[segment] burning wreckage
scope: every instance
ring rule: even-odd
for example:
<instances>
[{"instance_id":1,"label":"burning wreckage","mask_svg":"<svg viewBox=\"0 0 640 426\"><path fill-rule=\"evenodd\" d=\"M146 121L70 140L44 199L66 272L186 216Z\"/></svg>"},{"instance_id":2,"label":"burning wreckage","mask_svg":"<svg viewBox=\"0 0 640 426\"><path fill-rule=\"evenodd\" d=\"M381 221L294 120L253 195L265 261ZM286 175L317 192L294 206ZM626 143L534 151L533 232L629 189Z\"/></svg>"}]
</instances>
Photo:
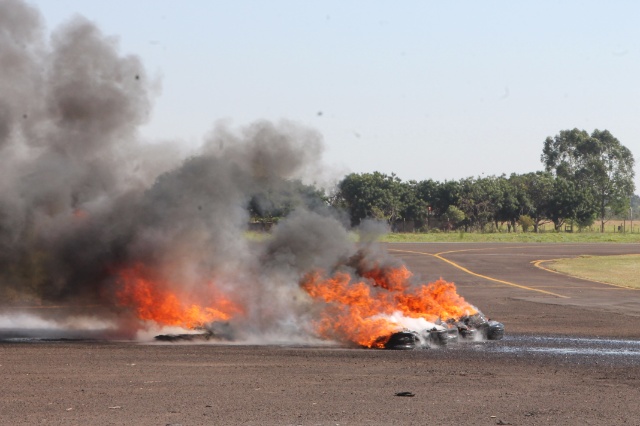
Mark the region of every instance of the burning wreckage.
<instances>
[{"instance_id":1,"label":"burning wreckage","mask_svg":"<svg viewBox=\"0 0 640 426\"><path fill-rule=\"evenodd\" d=\"M221 122L205 138L200 148L184 159L176 155L180 150L163 143L151 144L139 140L139 129L148 119L156 84L147 75L139 57L120 54L117 43L85 19L73 20L56 31L49 44L37 11L23 1L0 2L0 16L18 17L0 33L0 43L15 65L0 83L0 300L2 305L63 306L59 315L66 327L84 327L84 320L64 306L101 306L107 308L91 314L131 339L156 326L189 330L195 334L158 335L158 341L219 340L277 342L319 339L370 348L415 348L469 339L500 339L505 331L501 323L490 321L456 292L455 284L441 280L422 284L397 260L372 243L354 244L345 223L349 220L326 203L307 182L316 182L322 174L322 136L316 131L292 122L257 121L237 129ZM252 214L270 215L279 209L289 211L263 242L250 241L245 235ZM365 226L359 223L363 236L375 234Z\"/></svg>"},{"instance_id":2,"label":"burning wreckage","mask_svg":"<svg viewBox=\"0 0 640 426\"><path fill-rule=\"evenodd\" d=\"M369 253L361 250L347 262L352 272L339 271L328 277L319 272L307 273L299 285L316 305L318 318L313 321L314 333L322 338L369 348L405 350L447 346L460 342L466 342L503 339L504 333L504 324L491 320L457 294L454 284L441 280L427 284L412 283L412 275L403 265L380 268L366 259ZM230 321L214 321L207 324L193 327L193 333L156 335L155 340L169 342L183 342L204 341L227 342L236 341L237 335Z\"/></svg>"},{"instance_id":3,"label":"burning wreckage","mask_svg":"<svg viewBox=\"0 0 640 426\"><path fill-rule=\"evenodd\" d=\"M375 347L397 350L426 349L433 347L442 347L462 341L501 340L504 336L504 325L497 321L487 319L481 312L472 315L468 315L456 321L451 320L436 325L432 328L418 331L405 329L394 333L389 336L382 336L377 339ZM198 327L197 333L172 334L163 334L155 336L155 340L166 342L204 342L208 341L229 342L234 341L234 335L229 323L213 323L205 327Z\"/></svg>"},{"instance_id":4,"label":"burning wreckage","mask_svg":"<svg viewBox=\"0 0 640 426\"><path fill-rule=\"evenodd\" d=\"M407 330L403 330L384 338L384 349L407 349L428 348L434 346L445 346L449 344L456 343L460 340L472 341L483 340L501 340L504 335L504 325L497 321L487 319L481 312L470 316L466 316L456 321L449 321L439 324L432 328L419 331Z\"/></svg>"}]
</instances>

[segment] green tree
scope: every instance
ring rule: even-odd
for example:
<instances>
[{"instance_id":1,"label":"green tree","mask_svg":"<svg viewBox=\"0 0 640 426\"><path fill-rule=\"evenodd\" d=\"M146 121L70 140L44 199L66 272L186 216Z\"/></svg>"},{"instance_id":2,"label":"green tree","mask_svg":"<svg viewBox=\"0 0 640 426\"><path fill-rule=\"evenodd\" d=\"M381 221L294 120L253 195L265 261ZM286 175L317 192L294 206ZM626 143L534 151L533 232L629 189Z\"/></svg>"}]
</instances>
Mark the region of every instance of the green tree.
<instances>
[{"instance_id":1,"label":"green tree","mask_svg":"<svg viewBox=\"0 0 640 426\"><path fill-rule=\"evenodd\" d=\"M447 230L451 229L455 229L461 221L462 222L465 218L465 213L453 205L450 205L442 216L443 219L446 220L446 228Z\"/></svg>"},{"instance_id":2,"label":"green tree","mask_svg":"<svg viewBox=\"0 0 640 426\"><path fill-rule=\"evenodd\" d=\"M511 218L511 224L514 230L516 229L516 224L522 225L521 217L525 216L531 219L531 223L527 222L529 227L533 227L535 232L537 232L540 224L547 220L541 214L537 214L536 209L536 198L540 198L540 172L536 173L529 173L521 175L514 173L508 178L508 182L509 194L504 196L508 198L508 202L501 208L506 210L505 215ZM551 182L552 177L549 173L549 182Z\"/></svg>"},{"instance_id":3,"label":"green tree","mask_svg":"<svg viewBox=\"0 0 640 426\"><path fill-rule=\"evenodd\" d=\"M419 196L420 183L411 180L406 183L401 183L401 202L402 206L401 217L407 220L413 220L420 227L427 217L428 207L428 203Z\"/></svg>"},{"instance_id":4,"label":"green tree","mask_svg":"<svg viewBox=\"0 0 640 426\"><path fill-rule=\"evenodd\" d=\"M564 223L568 220L572 220L580 224L588 223L589 221L593 221L594 213L592 196L592 192L589 188L579 187L574 181L560 177L555 177L553 183L553 189L550 197L542 207L545 215L549 219L554 223L555 230L559 231Z\"/></svg>"},{"instance_id":5,"label":"green tree","mask_svg":"<svg viewBox=\"0 0 640 426\"><path fill-rule=\"evenodd\" d=\"M436 186L434 197L431 204L432 208L432 213L436 216L440 216L447 210L450 205L454 205L458 206L462 192L462 181L455 181L451 180L440 183Z\"/></svg>"},{"instance_id":6,"label":"green tree","mask_svg":"<svg viewBox=\"0 0 640 426\"><path fill-rule=\"evenodd\" d=\"M507 221L509 232L513 229L516 233L516 226L524 208L521 203L526 200L521 186L513 174L508 180L504 175L496 178L497 191L496 208L495 215L496 227L498 227L498 222L503 223Z\"/></svg>"},{"instance_id":7,"label":"green tree","mask_svg":"<svg viewBox=\"0 0 640 426\"><path fill-rule=\"evenodd\" d=\"M518 223L521 225L523 232L527 233L529 229L534 225L534 221L530 216L526 215L521 215L518 220Z\"/></svg>"},{"instance_id":8,"label":"green tree","mask_svg":"<svg viewBox=\"0 0 640 426\"><path fill-rule=\"evenodd\" d=\"M521 204L522 214L529 216L533 219L534 232L539 232L540 226L550 220L548 216L549 207L554 190L554 178L552 174L547 172L532 172L520 176L516 179L520 188L523 191Z\"/></svg>"},{"instance_id":9,"label":"green tree","mask_svg":"<svg viewBox=\"0 0 640 426\"><path fill-rule=\"evenodd\" d=\"M619 210L631 196L634 191L634 159L630 150L624 146L607 130L602 131L595 129L590 136L585 130L572 129L562 131L553 138L549 137L545 140L541 160L544 164L547 171L572 182L576 188L589 188L592 193L591 200L593 204L592 209L596 211L600 219L602 233L606 222L607 211Z\"/></svg>"},{"instance_id":10,"label":"green tree","mask_svg":"<svg viewBox=\"0 0 640 426\"><path fill-rule=\"evenodd\" d=\"M464 212L468 226L483 231L488 223L494 222L500 194L496 178L492 176L484 178L468 178L460 180L460 196L458 202L458 207Z\"/></svg>"},{"instance_id":11,"label":"green tree","mask_svg":"<svg viewBox=\"0 0 640 426\"><path fill-rule=\"evenodd\" d=\"M357 225L366 218L384 219L390 223L400 218L405 206L403 202L407 188L395 174L388 175L377 172L360 174L352 173L346 176L338 185L338 192L335 198L335 203L347 209L350 215L352 225Z\"/></svg>"},{"instance_id":12,"label":"green tree","mask_svg":"<svg viewBox=\"0 0 640 426\"><path fill-rule=\"evenodd\" d=\"M435 214L436 208L436 204L438 197L438 192L441 185L440 183L431 179L418 182L415 186L415 194L416 198L420 200L423 204L425 209L425 213L429 212L429 206L431 209L430 213L431 215Z\"/></svg>"},{"instance_id":13,"label":"green tree","mask_svg":"<svg viewBox=\"0 0 640 426\"><path fill-rule=\"evenodd\" d=\"M449 205L456 204L458 191L457 182L453 181L442 183L430 179L418 182L415 186L415 197L420 205L416 207L421 209L422 214L420 220L423 225L426 219L427 228L433 227L433 218L441 216L446 210Z\"/></svg>"}]
</instances>

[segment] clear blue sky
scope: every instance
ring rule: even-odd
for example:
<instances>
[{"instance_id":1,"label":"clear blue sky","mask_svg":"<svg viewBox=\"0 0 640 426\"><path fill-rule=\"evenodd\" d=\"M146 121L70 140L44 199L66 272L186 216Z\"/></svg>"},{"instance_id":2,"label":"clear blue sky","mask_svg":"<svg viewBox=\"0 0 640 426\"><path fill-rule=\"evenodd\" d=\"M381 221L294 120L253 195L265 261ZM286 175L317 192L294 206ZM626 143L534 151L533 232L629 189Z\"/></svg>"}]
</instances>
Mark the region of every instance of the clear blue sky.
<instances>
[{"instance_id":1,"label":"clear blue sky","mask_svg":"<svg viewBox=\"0 0 640 426\"><path fill-rule=\"evenodd\" d=\"M326 143L325 163L339 172L394 172L403 179L458 179L462 177L541 170L540 156L544 139L568 128L608 129L640 159L640 2L632 1L482 1L415 1L393 2L363 1L202 1L139 0L133 1L61 0L30 0L41 12L50 30L77 13L96 23L105 34L118 36L122 52L140 55L149 73L162 81L151 121L142 131L149 138L171 139L195 147L219 119L229 119L238 126L259 119L290 119L320 130ZM636 179L636 193L640 192L640 179Z\"/></svg>"}]
</instances>

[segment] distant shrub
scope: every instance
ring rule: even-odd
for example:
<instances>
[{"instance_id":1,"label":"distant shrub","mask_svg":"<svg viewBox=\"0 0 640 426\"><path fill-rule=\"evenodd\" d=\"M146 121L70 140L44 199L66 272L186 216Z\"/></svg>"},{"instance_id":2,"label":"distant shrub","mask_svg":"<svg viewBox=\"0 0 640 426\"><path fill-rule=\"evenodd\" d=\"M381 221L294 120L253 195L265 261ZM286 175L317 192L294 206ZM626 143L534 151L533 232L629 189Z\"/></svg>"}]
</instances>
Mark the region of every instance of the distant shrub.
<instances>
[{"instance_id":1,"label":"distant shrub","mask_svg":"<svg viewBox=\"0 0 640 426\"><path fill-rule=\"evenodd\" d=\"M535 222L530 216L526 215L520 215L518 222L522 228L523 232L528 232L529 229L534 226Z\"/></svg>"},{"instance_id":2,"label":"distant shrub","mask_svg":"<svg viewBox=\"0 0 640 426\"><path fill-rule=\"evenodd\" d=\"M465 215L463 211L453 205L449 205L447 209L443 215L443 219L446 220L446 224L447 229L455 229L458 225L461 222L465 219Z\"/></svg>"}]
</instances>

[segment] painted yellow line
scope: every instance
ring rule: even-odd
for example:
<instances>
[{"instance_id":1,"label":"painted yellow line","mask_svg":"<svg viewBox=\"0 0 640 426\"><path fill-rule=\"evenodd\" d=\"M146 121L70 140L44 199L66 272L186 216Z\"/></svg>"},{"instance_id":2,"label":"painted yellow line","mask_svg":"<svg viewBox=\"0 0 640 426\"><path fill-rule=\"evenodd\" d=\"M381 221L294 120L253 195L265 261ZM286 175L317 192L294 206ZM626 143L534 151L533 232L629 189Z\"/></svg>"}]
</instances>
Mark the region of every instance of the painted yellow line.
<instances>
[{"instance_id":1,"label":"painted yellow line","mask_svg":"<svg viewBox=\"0 0 640 426\"><path fill-rule=\"evenodd\" d=\"M615 287L619 289L636 290L640 290L640 289L601 281L596 280L559 272L548 268L542 265L544 263L556 261L561 259L546 259L542 260L536 260L531 262L534 266L545 271L556 274L570 277L586 281L605 285Z\"/></svg>"},{"instance_id":2,"label":"painted yellow line","mask_svg":"<svg viewBox=\"0 0 640 426\"><path fill-rule=\"evenodd\" d=\"M455 253L473 251L483 251L490 250L493 248L488 248L484 247L486 248L467 249L457 250L453 250L442 252L436 253L436 257L437 256L445 254ZM511 247L508 246L504 247L499 247L502 249L511 249L522 248L522 246L515 246Z\"/></svg>"},{"instance_id":3,"label":"painted yellow line","mask_svg":"<svg viewBox=\"0 0 640 426\"><path fill-rule=\"evenodd\" d=\"M408 253L425 255L434 257L443 261L451 265L456 268L461 270L471 275L491 281L499 283L529 291L537 292L554 296L561 298L568 298L570 297L547 291L530 287L507 281L501 280L491 277L473 272L466 268L441 256L442 253L433 254L429 253L420 252L404 250L392 249L387 249L390 251ZM465 251L464 249L459 251ZM452 253L450 252L444 252L447 253Z\"/></svg>"}]
</instances>

